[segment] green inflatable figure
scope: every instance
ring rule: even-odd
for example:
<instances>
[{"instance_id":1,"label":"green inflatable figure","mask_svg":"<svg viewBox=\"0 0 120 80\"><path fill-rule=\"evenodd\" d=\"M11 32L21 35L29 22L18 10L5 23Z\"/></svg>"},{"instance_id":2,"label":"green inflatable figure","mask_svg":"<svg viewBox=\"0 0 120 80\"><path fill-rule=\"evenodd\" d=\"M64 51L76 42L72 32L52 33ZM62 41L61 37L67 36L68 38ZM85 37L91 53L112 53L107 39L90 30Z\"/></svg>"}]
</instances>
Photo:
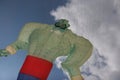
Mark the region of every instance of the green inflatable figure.
<instances>
[{"instance_id":1,"label":"green inflatable figure","mask_svg":"<svg viewBox=\"0 0 120 80\"><path fill-rule=\"evenodd\" d=\"M18 79L16 80L47 80L49 74L53 65L53 62L57 57L62 56L68 56L66 60L62 63L61 64L63 68L63 70L67 71L69 73L71 80L83 80L83 78L81 75L79 68L81 66L86 62L91 55L92 53L93 47L89 40L88 40L81 36L79 36L75 34L69 29L67 28L70 26L67 19L60 19L53 25L44 24L33 22L25 24L25 25L21 31L19 36L17 40L11 44L6 47L6 49L1 49L0 52L0 56L6 56L10 54L14 54L19 50L28 50L28 54L22 67L18 76Z\"/></svg>"}]
</instances>

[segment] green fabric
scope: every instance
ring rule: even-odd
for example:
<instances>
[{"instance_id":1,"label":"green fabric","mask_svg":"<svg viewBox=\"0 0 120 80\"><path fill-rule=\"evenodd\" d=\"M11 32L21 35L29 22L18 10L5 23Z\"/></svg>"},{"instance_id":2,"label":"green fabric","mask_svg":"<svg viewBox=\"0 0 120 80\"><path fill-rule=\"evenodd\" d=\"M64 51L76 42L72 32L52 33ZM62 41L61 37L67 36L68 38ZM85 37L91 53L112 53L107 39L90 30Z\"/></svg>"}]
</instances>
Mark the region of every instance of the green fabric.
<instances>
[{"instance_id":1,"label":"green fabric","mask_svg":"<svg viewBox=\"0 0 120 80\"><path fill-rule=\"evenodd\" d=\"M59 56L65 56L67 55L68 57L66 61L62 63L63 69L67 70L71 76L79 75L80 73L79 68L90 56L91 55L93 46L92 45L88 40L81 36L78 36L71 31L72 30L67 29L63 30L58 28L53 25L42 24L38 23L27 23L23 28L17 40L13 43L10 45L12 46L17 50L24 49L28 50L28 54L31 55L39 57L47 60L52 62Z\"/></svg>"},{"instance_id":2,"label":"green fabric","mask_svg":"<svg viewBox=\"0 0 120 80\"><path fill-rule=\"evenodd\" d=\"M59 19L61 20L57 20L59 21L55 23L55 26L60 28L63 29L67 29L70 25L68 20L64 19Z\"/></svg>"},{"instance_id":3,"label":"green fabric","mask_svg":"<svg viewBox=\"0 0 120 80\"><path fill-rule=\"evenodd\" d=\"M3 57L4 56L6 57L11 54L5 49L0 49L0 57Z\"/></svg>"}]
</instances>

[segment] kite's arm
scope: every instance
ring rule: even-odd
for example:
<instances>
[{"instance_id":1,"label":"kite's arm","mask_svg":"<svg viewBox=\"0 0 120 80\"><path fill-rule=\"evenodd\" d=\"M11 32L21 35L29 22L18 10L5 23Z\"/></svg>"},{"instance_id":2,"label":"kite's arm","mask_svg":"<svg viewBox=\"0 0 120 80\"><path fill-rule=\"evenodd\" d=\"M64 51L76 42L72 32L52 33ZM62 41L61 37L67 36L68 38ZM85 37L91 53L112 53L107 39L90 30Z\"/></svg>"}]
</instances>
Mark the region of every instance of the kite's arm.
<instances>
[{"instance_id":1,"label":"kite's arm","mask_svg":"<svg viewBox=\"0 0 120 80\"><path fill-rule=\"evenodd\" d=\"M66 61L62 63L63 70L64 68L69 74L71 78L71 80L83 80L81 75L80 70L79 68L86 62L91 55L93 47L91 43L86 39L82 37L77 37L79 38L75 38L75 42L70 54L66 60Z\"/></svg>"},{"instance_id":2,"label":"kite's arm","mask_svg":"<svg viewBox=\"0 0 120 80\"><path fill-rule=\"evenodd\" d=\"M28 49L29 41L30 34L36 29L40 27L42 24L38 23L29 23L25 24L25 25L22 29L17 40L11 44L6 47L6 50L11 54L15 54L16 52L16 51L20 50L24 50Z\"/></svg>"},{"instance_id":3,"label":"kite's arm","mask_svg":"<svg viewBox=\"0 0 120 80\"><path fill-rule=\"evenodd\" d=\"M15 42L7 46L6 49L10 54L14 54L19 50L26 50L27 49L29 44L25 42L18 40L15 41Z\"/></svg>"}]
</instances>

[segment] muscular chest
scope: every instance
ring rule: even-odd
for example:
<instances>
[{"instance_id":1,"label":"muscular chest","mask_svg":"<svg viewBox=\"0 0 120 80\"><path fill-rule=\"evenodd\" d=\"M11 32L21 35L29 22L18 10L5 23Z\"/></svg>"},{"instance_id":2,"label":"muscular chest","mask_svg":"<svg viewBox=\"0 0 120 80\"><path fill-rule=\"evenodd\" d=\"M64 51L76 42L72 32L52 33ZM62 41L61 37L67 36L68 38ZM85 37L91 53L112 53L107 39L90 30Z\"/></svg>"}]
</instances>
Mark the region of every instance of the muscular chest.
<instances>
[{"instance_id":1,"label":"muscular chest","mask_svg":"<svg viewBox=\"0 0 120 80\"><path fill-rule=\"evenodd\" d=\"M43 46L48 45L46 46L53 47L54 47L58 45L59 43L60 45L60 43L64 38L64 33L63 33L58 30L46 29L40 30L42 29L36 29L38 30L34 30L30 36L29 41L31 43L36 43L36 45Z\"/></svg>"},{"instance_id":2,"label":"muscular chest","mask_svg":"<svg viewBox=\"0 0 120 80\"><path fill-rule=\"evenodd\" d=\"M46 54L48 53L52 53L50 54L55 56L56 54L57 56L60 55L64 54L64 55L68 53L69 53L71 47L71 43L68 41L70 40L65 37L66 33L63 32L63 33L57 30L47 29L41 31L41 30L38 29L34 31L31 35L29 39L30 45L30 47L32 50L33 51L36 53L39 53L44 55L46 52Z\"/></svg>"}]
</instances>

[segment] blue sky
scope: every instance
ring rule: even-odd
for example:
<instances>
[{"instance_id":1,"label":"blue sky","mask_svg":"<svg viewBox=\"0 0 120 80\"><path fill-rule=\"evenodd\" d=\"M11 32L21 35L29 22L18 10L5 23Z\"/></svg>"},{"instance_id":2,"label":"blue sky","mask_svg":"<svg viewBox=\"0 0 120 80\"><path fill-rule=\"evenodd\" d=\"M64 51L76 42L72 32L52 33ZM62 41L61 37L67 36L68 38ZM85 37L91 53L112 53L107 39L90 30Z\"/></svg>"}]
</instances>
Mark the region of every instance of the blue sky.
<instances>
[{"instance_id":1,"label":"blue sky","mask_svg":"<svg viewBox=\"0 0 120 80\"><path fill-rule=\"evenodd\" d=\"M7 45L16 40L19 33L23 25L28 22L37 22L49 24L53 24L55 21L53 16L51 16L50 11L53 10L54 10L59 6L66 5L64 4L68 1L64 0L0 0L0 49L4 49ZM19 51L18 53L12 56L0 58L0 80L16 80L20 67L21 67L24 60L27 52L25 51ZM61 70L56 68L56 66L54 66L52 71L48 80L62 80L66 78L62 71ZM57 77L54 77L55 76Z\"/></svg>"}]
</instances>

